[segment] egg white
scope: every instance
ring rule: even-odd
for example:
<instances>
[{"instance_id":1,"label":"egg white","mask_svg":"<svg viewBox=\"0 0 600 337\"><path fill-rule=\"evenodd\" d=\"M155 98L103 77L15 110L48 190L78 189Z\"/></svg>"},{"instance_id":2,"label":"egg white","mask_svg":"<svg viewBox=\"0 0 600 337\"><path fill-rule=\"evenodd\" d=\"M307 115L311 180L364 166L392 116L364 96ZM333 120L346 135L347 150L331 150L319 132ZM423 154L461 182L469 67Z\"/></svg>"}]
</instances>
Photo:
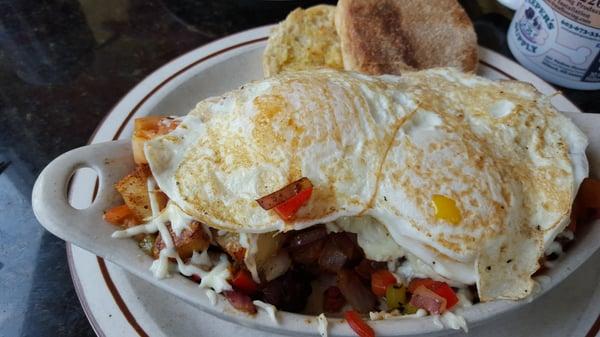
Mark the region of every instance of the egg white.
<instances>
[{"instance_id":1,"label":"egg white","mask_svg":"<svg viewBox=\"0 0 600 337\"><path fill-rule=\"evenodd\" d=\"M146 143L145 153L159 187L188 214L212 227L243 233L293 230L337 220L351 231L362 233L361 247L375 258L395 258L403 251L418 259L444 278L463 284L477 284L482 300L501 298L517 299L529 295L533 285L531 278L544 249L567 224L572 200L581 181L589 173L584 150L588 140L572 122L552 108L548 98L542 96L530 85L512 81L496 82L444 68L392 76L379 77L325 70L290 73L251 83L239 90L200 102L175 131ZM294 221L285 223L272 211L264 210L254 201L302 177L308 177L314 185L313 196ZM440 194L454 200L462 217L457 225L435 217L432 194ZM381 231L364 231L360 226L374 226L372 218L385 227L386 245L374 247ZM357 226L345 220L367 215L373 217ZM387 234L396 242L391 246Z\"/></svg>"}]
</instances>

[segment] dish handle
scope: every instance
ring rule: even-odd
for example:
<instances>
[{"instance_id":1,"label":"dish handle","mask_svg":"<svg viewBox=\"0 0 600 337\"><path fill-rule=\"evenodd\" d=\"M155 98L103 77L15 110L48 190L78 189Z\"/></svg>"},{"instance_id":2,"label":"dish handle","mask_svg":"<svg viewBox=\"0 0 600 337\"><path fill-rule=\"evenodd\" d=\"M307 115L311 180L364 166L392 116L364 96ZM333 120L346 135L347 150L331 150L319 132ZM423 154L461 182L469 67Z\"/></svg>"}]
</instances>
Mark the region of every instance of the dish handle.
<instances>
[{"instance_id":1,"label":"dish handle","mask_svg":"<svg viewBox=\"0 0 600 337\"><path fill-rule=\"evenodd\" d=\"M72 242L78 242L79 236L89 233L89 227L98 225L105 210L115 204L120 197L113 187L115 183L133 169L132 152L129 140L120 140L89 145L72 150L61 155L48 164L37 178L32 193L32 207L37 220L50 232L64 240ZM70 205L68 198L69 182L77 169L87 167L94 170L98 174L97 192L91 205L85 209L77 209Z\"/></svg>"}]
</instances>

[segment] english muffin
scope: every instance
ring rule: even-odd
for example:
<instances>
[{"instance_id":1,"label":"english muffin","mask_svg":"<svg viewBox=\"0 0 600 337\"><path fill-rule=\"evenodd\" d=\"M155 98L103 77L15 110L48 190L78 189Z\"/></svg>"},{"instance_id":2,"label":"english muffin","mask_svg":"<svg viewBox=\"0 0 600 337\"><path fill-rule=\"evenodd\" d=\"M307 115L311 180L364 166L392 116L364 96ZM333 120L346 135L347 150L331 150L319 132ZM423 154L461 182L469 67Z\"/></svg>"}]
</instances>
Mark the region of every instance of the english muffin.
<instances>
[{"instance_id":1,"label":"english muffin","mask_svg":"<svg viewBox=\"0 0 600 337\"><path fill-rule=\"evenodd\" d=\"M417 70L438 67L455 67L466 72L475 72L478 62L478 50L477 39L472 23L462 7L456 0L421 1L417 0L339 0L334 21L341 41L344 68L369 74L398 74L408 70Z\"/></svg>"},{"instance_id":2,"label":"english muffin","mask_svg":"<svg viewBox=\"0 0 600 337\"><path fill-rule=\"evenodd\" d=\"M335 12L335 6L325 5L318 5L307 9L299 8L291 12L284 21L278 24L271 34L263 58L263 66L265 78L287 70L300 70L318 67L325 67L343 70L343 64L339 38L337 34L334 22Z\"/></svg>"}]
</instances>

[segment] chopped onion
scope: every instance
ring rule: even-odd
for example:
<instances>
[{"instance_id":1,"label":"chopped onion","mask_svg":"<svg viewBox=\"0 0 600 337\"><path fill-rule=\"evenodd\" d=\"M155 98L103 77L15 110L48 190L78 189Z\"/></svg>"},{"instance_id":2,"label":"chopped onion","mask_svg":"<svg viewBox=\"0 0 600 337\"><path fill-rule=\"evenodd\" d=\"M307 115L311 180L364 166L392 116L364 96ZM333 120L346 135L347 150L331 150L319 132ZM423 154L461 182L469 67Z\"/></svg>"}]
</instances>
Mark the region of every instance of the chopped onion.
<instances>
[{"instance_id":1,"label":"chopped onion","mask_svg":"<svg viewBox=\"0 0 600 337\"><path fill-rule=\"evenodd\" d=\"M291 260L288 254L285 250L281 250L277 255L273 256L266 260L264 264L259 267L263 272L263 276L265 281L271 281L276 278L284 274L288 270L291 265Z\"/></svg>"},{"instance_id":2,"label":"chopped onion","mask_svg":"<svg viewBox=\"0 0 600 337\"><path fill-rule=\"evenodd\" d=\"M326 242L324 247L319 258L319 266L323 269L327 271L336 272L342 269L348 260L348 256L345 255L343 251L331 242Z\"/></svg>"},{"instance_id":3,"label":"chopped onion","mask_svg":"<svg viewBox=\"0 0 600 337\"><path fill-rule=\"evenodd\" d=\"M295 235L292 235L289 241L288 245L290 250L294 250L311 243L321 239L327 236L327 232L325 228L321 226L314 227L296 232Z\"/></svg>"},{"instance_id":4,"label":"chopped onion","mask_svg":"<svg viewBox=\"0 0 600 337\"><path fill-rule=\"evenodd\" d=\"M293 250L291 253L291 256L294 261L301 264L308 265L312 264L317 262L320 256L324 246L325 241L322 239L305 245L300 249Z\"/></svg>"}]
</instances>

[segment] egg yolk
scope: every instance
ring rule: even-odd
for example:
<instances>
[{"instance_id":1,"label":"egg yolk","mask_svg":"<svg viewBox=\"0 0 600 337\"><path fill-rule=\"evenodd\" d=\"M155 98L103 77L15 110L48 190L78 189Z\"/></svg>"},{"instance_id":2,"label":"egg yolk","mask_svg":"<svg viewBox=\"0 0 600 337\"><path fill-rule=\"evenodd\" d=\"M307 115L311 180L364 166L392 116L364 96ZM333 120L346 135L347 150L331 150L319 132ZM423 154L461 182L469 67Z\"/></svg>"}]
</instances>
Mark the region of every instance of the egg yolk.
<instances>
[{"instance_id":1,"label":"egg yolk","mask_svg":"<svg viewBox=\"0 0 600 337\"><path fill-rule=\"evenodd\" d=\"M434 205L435 215L436 219L443 220L455 225L461 221L461 213L454 200L443 195L435 194L432 197L433 207Z\"/></svg>"}]
</instances>

